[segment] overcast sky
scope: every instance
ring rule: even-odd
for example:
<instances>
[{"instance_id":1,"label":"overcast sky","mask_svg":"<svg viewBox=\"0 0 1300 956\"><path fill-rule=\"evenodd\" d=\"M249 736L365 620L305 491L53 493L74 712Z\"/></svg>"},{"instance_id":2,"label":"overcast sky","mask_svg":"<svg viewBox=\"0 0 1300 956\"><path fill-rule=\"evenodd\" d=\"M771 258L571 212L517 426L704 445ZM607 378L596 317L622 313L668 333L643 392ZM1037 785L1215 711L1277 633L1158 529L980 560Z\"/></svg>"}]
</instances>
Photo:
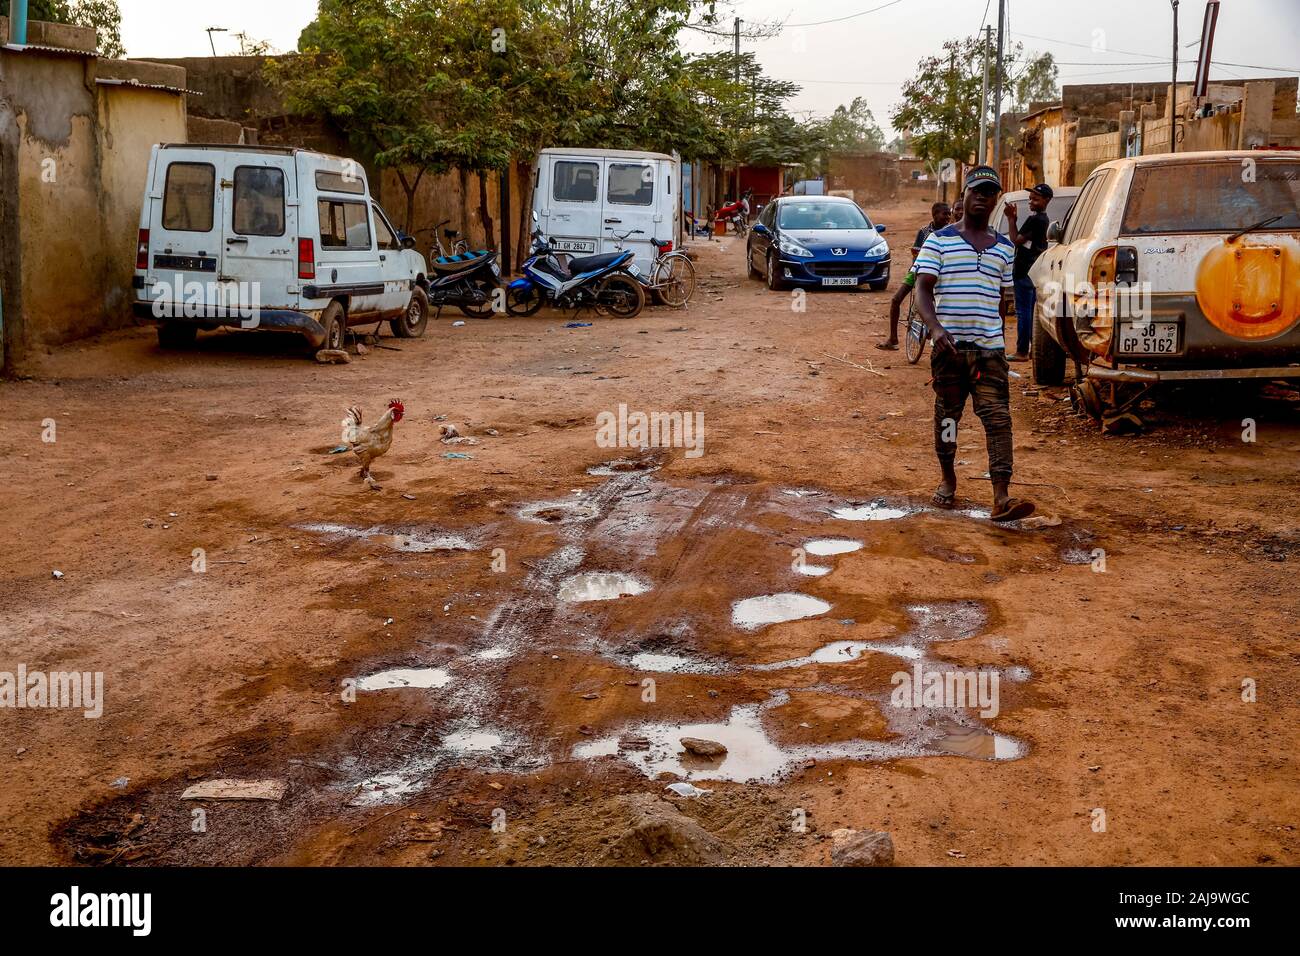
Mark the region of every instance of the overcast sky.
<instances>
[{"instance_id":1,"label":"overcast sky","mask_svg":"<svg viewBox=\"0 0 1300 956\"><path fill-rule=\"evenodd\" d=\"M776 38L742 42L744 49L755 51L769 75L798 82L804 89L787 104L793 110L824 114L860 95L866 99L880 124L888 129L890 109L898 102L900 86L914 71L918 61L951 38L976 34L983 22L996 26L998 0L739 0L735 4L719 3L719 12L751 21L784 21L788 26ZM1007 0L1009 40L1022 42L1029 51L1051 51L1059 61L1060 83L1164 81L1168 78L1172 19L1169 0ZM239 52L234 33L241 31L280 50L294 50L299 32L315 16L316 0L227 0L215 5L169 0L121 0L123 40L131 57L211 55L206 26L224 27L230 32L213 34L218 54ZM1214 50L1213 79L1300 74L1300 0L1222 0ZM1201 31L1205 0L1182 0L1180 7L1180 79L1191 80L1195 67L1195 43ZM731 41L691 32L685 40L688 50L703 51L730 46Z\"/></svg>"}]
</instances>

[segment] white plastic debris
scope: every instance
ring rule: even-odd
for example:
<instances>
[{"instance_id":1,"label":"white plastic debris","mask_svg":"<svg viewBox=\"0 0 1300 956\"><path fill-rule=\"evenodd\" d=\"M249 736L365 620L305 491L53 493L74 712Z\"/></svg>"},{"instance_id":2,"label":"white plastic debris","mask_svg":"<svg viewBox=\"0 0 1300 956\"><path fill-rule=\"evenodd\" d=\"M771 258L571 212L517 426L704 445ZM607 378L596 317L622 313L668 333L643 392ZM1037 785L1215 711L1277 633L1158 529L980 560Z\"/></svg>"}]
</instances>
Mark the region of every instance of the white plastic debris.
<instances>
[{"instance_id":1,"label":"white plastic debris","mask_svg":"<svg viewBox=\"0 0 1300 956\"><path fill-rule=\"evenodd\" d=\"M52 577L55 579L61 579L64 577L64 573L60 570L56 569L52 571Z\"/></svg>"},{"instance_id":2,"label":"white plastic debris","mask_svg":"<svg viewBox=\"0 0 1300 956\"><path fill-rule=\"evenodd\" d=\"M688 782L679 782L668 785L666 788L679 796L686 797L697 797L709 794L713 792L712 790L699 788Z\"/></svg>"}]
</instances>

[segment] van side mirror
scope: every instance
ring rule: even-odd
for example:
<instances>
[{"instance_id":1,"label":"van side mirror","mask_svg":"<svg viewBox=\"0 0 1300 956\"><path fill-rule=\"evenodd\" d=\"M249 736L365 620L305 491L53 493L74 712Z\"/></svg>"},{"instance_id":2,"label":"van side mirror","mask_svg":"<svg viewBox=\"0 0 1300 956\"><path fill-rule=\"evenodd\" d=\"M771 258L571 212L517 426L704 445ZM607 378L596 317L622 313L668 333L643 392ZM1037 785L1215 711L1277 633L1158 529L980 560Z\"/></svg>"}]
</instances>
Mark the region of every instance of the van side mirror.
<instances>
[{"instance_id":1,"label":"van side mirror","mask_svg":"<svg viewBox=\"0 0 1300 956\"><path fill-rule=\"evenodd\" d=\"M883 224L876 224L875 229L878 233L882 234L887 231L887 227Z\"/></svg>"},{"instance_id":2,"label":"van side mirror","mask_svg":"<svg viewBox=\"0 0 1300 956\"><path fill-rule=\"evenodd\" d=\"M416 249L416 242L415 238L409 235L402 235L400 239L400 244L403 249Z\"/></svg>"},{"instance_id":3,"label":"van side mirror","mask_svg":"<svg viewBox=\"0 0 1300 956\"><path fill-rule=\"evenodd\" d=\"M1063 234L1063 229L1060 221L1053 221L1050 225L1047 232L1047 241L1058 243L1061 241Z\"/></svg>"}]
</instances>

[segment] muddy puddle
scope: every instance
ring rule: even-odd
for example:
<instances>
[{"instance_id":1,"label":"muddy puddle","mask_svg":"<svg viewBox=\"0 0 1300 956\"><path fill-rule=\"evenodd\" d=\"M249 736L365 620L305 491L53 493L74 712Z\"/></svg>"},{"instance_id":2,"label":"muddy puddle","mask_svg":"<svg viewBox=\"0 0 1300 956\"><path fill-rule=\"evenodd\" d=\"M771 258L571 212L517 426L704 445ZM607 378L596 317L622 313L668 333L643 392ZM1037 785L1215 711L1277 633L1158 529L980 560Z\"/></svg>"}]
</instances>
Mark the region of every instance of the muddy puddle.
<instances>
[{"instance_id":1,"label":"muddy puddle","mask_svg":"<svg viewBox=\"0 0 1300 956\"><path fill-rule=\"evenodd\" d=\"M746 630L754 630L768 625L788 622L821 615L831 610L832 605L821 599L808 595L790 592L784 592L743 599L735 602L732 607L732 622L734 626Z\"/></svg>"},{"instance_id":2,"label":"muddy puddle","mask_svg":"<svg viewBox=\"0 0 1300 956\"><path fill-rule=\"evenodd\" d=\"M453 679L448 671L438 668L400 668L378 672L356 680L355 688L360 691L376 691L407 688L426 689L437 689L445 686Z\"/></svg>"},{"instance_id":3,"label":"muddy puddle","mask_svg":"<svg viewBox=\"0 0 1300 956\"><path fill-rule=\"evenodd\" d=\"M410 531L386 529L381 527L359 528L333 523L317 523L298 526L300 529L332 538L365 541L375 540L385 544L393 550L401 552L422 553L449 551L474 551L475 545L465 537L456 534L432 531Z\"/></svg>"},{"instance_id":4,"label":"muddy puddle","mask_svg":"<svg viewBox=\"0 0 1300 956\"><path fill-rule=\"evenodd\" d=\"M557 592L557 599L564 603L575 603L613 600L645 593L651 589L651 585L645 581L632 575L619 572L587 572L570 576L562 581Z\"/></svg>"}]
</instances>

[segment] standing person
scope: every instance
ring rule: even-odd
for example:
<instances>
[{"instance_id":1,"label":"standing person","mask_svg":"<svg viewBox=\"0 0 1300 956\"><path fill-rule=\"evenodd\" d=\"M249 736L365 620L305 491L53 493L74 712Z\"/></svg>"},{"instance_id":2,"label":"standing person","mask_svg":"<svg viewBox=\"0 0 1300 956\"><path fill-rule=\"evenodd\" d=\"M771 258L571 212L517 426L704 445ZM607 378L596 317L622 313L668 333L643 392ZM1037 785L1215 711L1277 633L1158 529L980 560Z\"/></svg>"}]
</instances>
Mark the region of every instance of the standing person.
<instances>
[{"instance_id":1,"label":"standing person","mask_svg":"<svg viewBox=\"0 0 1300 956\"><path fill-rule=\"evenodd\" d=\"M1023 362L1028 359L1032 340L1036 294L1034 283L1027 273L1047 247L1048 218L1045 211L1054 193L1049 185L1039 184L1029 190L1028 204L1031 214L1022 226L1017 227L1018 211L1014 203L1007 203L1004 209L1007 221L1008 238L1015 249L1015 259L1013 271L1014 297L1017 316L1017 351L1008 357L1009 361Z\"/></svg>"},{"instance_id":2,"label":"standing person","mask_svg":"<svg viewBox=\"0 0 1300 956\"><path fill-rule=\"evenodd\" d=\"M949 206L943 202L935 202L932 206L932 221L919 230L911 249L913 262L899 288L891 300L889 317L890 321L889 336L886 342L877 344L877 349L888 350L897 350L899 342L898 335L898 325L902 302L913 291L916 279L915 260L922 246L931 233L948 225L950 221L951 212Z\"/></svg>"},{"instance_id":3,"label":"standing person","mask_svg":"<svg viewBox=\"0 0 1300 956\"><path fill-rule=\"evenodd\" d=\"M931 363L935 395L934 418L935 446L942 477L932 499L935 506L951 509L955 501L957 482L955 467L957 427L969 395L985 429L993 497L992 519L999 522L1024 518L1033 513L1034 503L1009 496L1013 462L1012 421L1009 409L1008 366L1003 334L1008 299L1003 292L1012 288L1014 249L1008 240L989 228L988 221L1001 192L1000 180L994 168L976 165L966 176L961 221L933 233L925 242L917 259L917 306L930 331L933 344Z\"/></svg>"}]
</instances>

